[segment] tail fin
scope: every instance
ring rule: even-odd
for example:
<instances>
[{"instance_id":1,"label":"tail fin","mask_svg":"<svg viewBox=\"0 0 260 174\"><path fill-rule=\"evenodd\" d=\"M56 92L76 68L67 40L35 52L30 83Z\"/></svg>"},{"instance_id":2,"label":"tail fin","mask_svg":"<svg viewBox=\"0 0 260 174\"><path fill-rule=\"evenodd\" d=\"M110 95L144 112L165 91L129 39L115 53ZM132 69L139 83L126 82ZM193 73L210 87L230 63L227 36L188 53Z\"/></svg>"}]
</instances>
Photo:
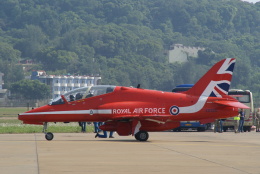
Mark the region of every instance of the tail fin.
<instances>
[{"instance_id":1,"label":"tail fin","mask_svg":"<svg viewBox=\"0 0 260 174\"><path fill-rule=\"evenodd\" d=\"M234 58L228 58L222 60L217 63L199 80L191 89L186 92L186 94L191 95L199 96L212 97L221 97L228 94L228 91L230 86L236 59Z\"/></svg>"}]
</instances>

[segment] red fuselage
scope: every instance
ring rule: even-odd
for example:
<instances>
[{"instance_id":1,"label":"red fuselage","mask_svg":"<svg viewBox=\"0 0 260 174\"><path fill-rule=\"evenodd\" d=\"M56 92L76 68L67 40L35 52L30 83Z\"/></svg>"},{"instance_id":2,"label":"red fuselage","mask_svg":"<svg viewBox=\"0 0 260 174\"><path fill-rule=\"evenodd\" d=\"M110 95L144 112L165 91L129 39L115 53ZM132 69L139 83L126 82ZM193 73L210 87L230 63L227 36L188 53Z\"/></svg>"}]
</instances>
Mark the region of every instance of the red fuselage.
<instances>
[{"instance_id":1,"label":"red fuselage","mask_svg":"<svg viewBox=\"0 0 260 174\"><path fill-rule=\"evenodd\" d=\"M201 99L200 96L190 96L183 93L176 93L142 89L138 88L123 87L117 86L113 92L79 100L56 105L46 105L19 115L19 119L28 124L42 124L45 122L76 122L80 121L93 122L97 122L116 121L137 119L144 122L150 121L146 124L153 123L161 124L162 123L195 120L207 120L212 121L215 119L236 116L238 112L237 108L217 104L212 101L216 101L216 97L209 97ZM223 98L219 99L223 101Z\"/></svg>"}]
</instances>

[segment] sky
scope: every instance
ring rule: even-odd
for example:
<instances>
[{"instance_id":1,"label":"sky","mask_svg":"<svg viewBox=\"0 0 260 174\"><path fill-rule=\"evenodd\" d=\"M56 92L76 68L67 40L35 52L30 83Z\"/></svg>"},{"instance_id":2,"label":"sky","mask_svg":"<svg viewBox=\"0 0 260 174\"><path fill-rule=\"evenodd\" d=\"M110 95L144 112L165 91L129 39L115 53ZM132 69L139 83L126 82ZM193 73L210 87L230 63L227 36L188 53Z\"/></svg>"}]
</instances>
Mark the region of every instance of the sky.
<instances>
[{"instance_id":1,"label":"sky","mask_svg":"<svg viewBox=\"0 0 260 174\"><path fill-rule=\"evenodd\" d=\"M251 2L255 3L260 1L260 0L242 0L244 1Z\"/></svg>"}]
</instances>

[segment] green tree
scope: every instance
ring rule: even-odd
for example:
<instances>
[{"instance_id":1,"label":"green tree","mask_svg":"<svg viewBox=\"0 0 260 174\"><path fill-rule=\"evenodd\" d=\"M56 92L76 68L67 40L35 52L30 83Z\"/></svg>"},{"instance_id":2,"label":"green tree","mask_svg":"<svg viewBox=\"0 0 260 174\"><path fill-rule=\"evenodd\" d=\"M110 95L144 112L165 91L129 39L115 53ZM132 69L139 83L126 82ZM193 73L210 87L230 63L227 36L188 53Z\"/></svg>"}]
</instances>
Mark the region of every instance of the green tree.
<instances>
[{"instance_id":1,"label":"green tree","mask_svg":"<svg viewBox=\"0 0 260 174\"><path fill-rule=\"evenodd\" d=\"M27 25L25 29L16 31L19 36L19 38L15 46L16 49L21 50L22 54L22 57L29 57L33 59L35 59L36 54L40 51L43 47L46 41L46 37L39 26L31 25Z\"/></svg>"},{"instance_id":2,"label":"green tree","mask_svg":"<svg viewBox=\"0 0 260 174\"><path fill-rule=\"evenodd\" d=\"M19 58L20 60L21 52L19 50L12 48L14 47L10 44L6 43L0 41L0 60L16 63L18 63Z\"/></svg>"},{"instance_id":3,"label":"green tree","mask_svg":"<svg viewBox=\"0 0 260 174\"><path fill-rule=\"evenodd\" d=\"M5 83L4 82L4 87L5 89L9 89L10 85L15 82L20 80L24 79L24 75L23 68L22 66L15 64L17 63L12 63L8 61L2 61L0 58L0 70L3 74L4 73L3 79Z\"/></svg>"},{"instance_id":4,"label":"green tree","mask_svg":"<svg viewBox=\"0 0 260 174\"><path fill-rule=\"evenodd\" d=\"M213 62L215 58L215 54L211 49L207 49L203 51L199 50L198 53L198 59L197 57L196 62L198 62L200 64L209 65L213 65L212 61Z\"/></svg>"},{"instance_id":5,"label":"green tree","mask_svg":"<svg viewBox=\"0 0 260 174\"><path fill-rule=\"evenodd\" d=\"M11 85L10 89L12 94L19 96L25 99L44 99L49 97L50 95L50 90L48 85L42 83L37 80L22 80L17 82L16 82Z\"/></svg>"},{"instance_id":6,"label":"green tree","mask_svg":"<svg viewBox=\"0 0 260 174\"><path fill-rule=\"evenodd\" d=\"M77 53L64 50L54 50L51 48L44 51L40 54L38 58L43 64L46 68L46 70L52 71L66 69L70 66L75 65L78 60L78 58ZM75 68L74 66L73 68Z\"/></svg>"}]
</instances>

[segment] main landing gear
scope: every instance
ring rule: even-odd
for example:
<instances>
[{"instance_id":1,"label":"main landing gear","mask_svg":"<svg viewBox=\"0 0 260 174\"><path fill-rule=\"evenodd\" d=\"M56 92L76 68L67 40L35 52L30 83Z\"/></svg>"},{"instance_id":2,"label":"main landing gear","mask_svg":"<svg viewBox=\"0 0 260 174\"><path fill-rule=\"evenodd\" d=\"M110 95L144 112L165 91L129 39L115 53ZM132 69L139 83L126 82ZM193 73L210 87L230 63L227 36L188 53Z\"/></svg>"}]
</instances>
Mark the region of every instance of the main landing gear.
<instances>
[{"instance_id":1,"label":"main landing gear","mask_svg":"<svg viewBox=\"0 0 260 174\"><path fill-rule=\"evenodd\" d=\"M45 121L43 128L43 132L45 135L46 140L51 141L54 137L53 133L49 132L47 132L48 123L46 122Z\"/></svg>"},{"instance_id":2,"label":"main landing gear","mask_svg":"<svg viewBox=\"0 0 260 174\"><path fill-rule=\"evenodd\" d=\"M136 140L143 141L147 141L149 137L149 135L147 131L140 131L136 133L135 136Z\"/></svg>"}]
</instances>

